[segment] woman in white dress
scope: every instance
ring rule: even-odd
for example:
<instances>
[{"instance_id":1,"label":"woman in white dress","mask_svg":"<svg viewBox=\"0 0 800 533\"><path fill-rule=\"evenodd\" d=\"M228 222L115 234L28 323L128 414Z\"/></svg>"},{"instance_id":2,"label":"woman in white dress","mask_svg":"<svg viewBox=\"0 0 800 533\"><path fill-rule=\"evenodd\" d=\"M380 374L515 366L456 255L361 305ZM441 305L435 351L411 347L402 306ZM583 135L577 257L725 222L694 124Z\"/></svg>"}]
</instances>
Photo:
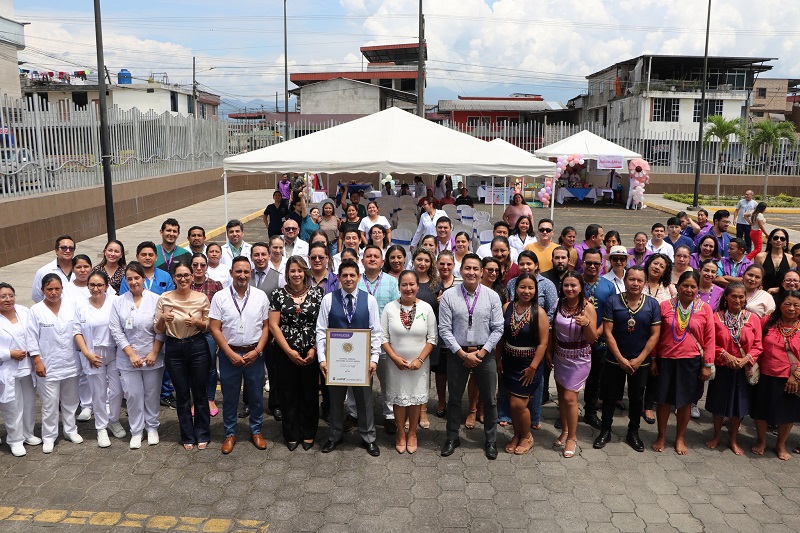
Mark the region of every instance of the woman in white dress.
<instances>
[{"instance_id":1,"label":"woman in white dress","mask_svg":"<svg viewBox=\"0 0 800 533\"><path fill-rule=\"evenodd\" d=\"M62 299L63 286L60 277L52 273L43 276L41 288L45 298L31 308L26 334L27 350L32 358L37 377L37 387L41 400L43 453L52 453L58 433L59 404L65 438L74 443L80 443L84 441L78 432L74 416L79 405L79 380L80 366L73 339L74 324L77 318L74 304L69 299Z\"/></svg>"},{"instance_id":2,"label":"woman in white dress","mask_svg":"<svg viewBox=\"0 0 800 533\"><path fill-rule=\"evenodd\" d=\"M538 242L533 232L532 218L526 215L523 215L518 218L509 238L509 242L510 246L520 253L529 245Z\"/></svg>"},{"instance_id":3,"label":"woman in white dress","mask_svg":"<svg viewBox=\"0 0 800 533\"><path fill-rule=\"evenodd\" d=\"M413 454L417 449L417 437L416 430L420 420L421 409L428 401L430 363L427 358L437 343L437 323L433 310L429 304L417 298L419 287L418 275L413 271L405 271L398 278L401 297L386 304L381 317L382 335L382 347L393 364L387 366L386 402L393 406L397 431L396 436L396 450L400 453L407 451ZM406 419L409 425L407 434L405 427Z\"/></svg>"},{"instance_id":4,"label":"woman in white dress","mask_svg":"<svg viewBox=\"0 0 800 533\"><path fill-rule=\"evenodd\" d=\"M161 349L165 336L155 334L154 321L158 296L149 290L144 290L144 271L141 265L134 261L127 265L125 271L125 280L130 290L114 301L109 324L113 338L117 347L117 366L120 373L121 385L126 397L126 407L132 436L129 445L131 449L141 448L143 430L147 428L149 445L158 444L159 410L161 385L164 366L164 355Z\"/></svg>"},{"instance_id":5,"label":"woman in white dress","mask_svg":"<svg viewBox=\"0 0 800 533\"><path fill-rule=\"evenodd\" d=\"M16 305L14 288L7 283L0 283L0 415L3 419L7 432L7 440L13 455L19 457L27 454L23 444L34 445L41 444L42 440L34 436L35 411L36 407L35 392L31 375L31 366L26 344L26 328L30 311L24 306Z\"/></svg>"},{"instance_id":6,"label":"woman in white dress","mask_svg":"<svg viewBox=\"0 0 800 533\"><path fill-rule=\"evenodd\" d=\"M223 288L229 287L232 281L230 274L230 266L225 264L221 264L222 250L220 243L213 242L207 244L205 256L206 255L208 263L206 275L214 281L219 281L223 286Z\"/></svg>"},{"instance_id":7,"label":"woman in white dress","mask_svg":"<svg viewBox=\"0 0 800 533\"><path fill-rule=\"evenodd\" d=\"M386 237L389 244L391 243L391 232L392 226L386 217L379 214L379 207L377 203L373 201L367 205L367 217L365 217L360 221L358 229L361 233L361 240L364 245L368 244L368 239L371 230L375 225L379 225L385 228Z\"/></svg>"},{"instance_id":8,"label":"woman in white dress","mask_svg":"<svg viewBox=\"0 0 800 533\"><path fill-rule=\"evenodd\" d=\"M110 287L107 275L103 272L95 272L88 278L88 287L91 294L86 305L78 307L78 319L75 324L74 331L75 342L81 353L81 364L87 377L92 399L92 405L96 406L94 415L98 446L104 448L112 445L108 436L109 429L116 438L125 438L126 432L119 421L122 401L122 393L119 373L116 361L116 347L109 325L111 312L116 295L106 294L114 289Z\"/></svg>"}]
</instances>

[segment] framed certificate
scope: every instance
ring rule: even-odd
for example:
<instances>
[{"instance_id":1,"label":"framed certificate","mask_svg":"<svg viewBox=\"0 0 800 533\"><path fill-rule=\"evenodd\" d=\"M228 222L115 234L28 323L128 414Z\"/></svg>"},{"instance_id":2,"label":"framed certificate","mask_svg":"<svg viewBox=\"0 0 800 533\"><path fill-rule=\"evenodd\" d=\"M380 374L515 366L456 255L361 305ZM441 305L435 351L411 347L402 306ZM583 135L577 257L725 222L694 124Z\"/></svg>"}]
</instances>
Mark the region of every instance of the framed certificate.
<instances>
[{"instance_id":1,"label":"framed certificate","mask_svg":"<svg viewBox=\"0 0 800 533\"><path fill-rule=\"evenodd\" d=\"M371 341L371 329L328 329L326 333L326 350L328 371L326 381L326 385L343 386L369 386L370 353Z\"/></svg>"}]
</instances>

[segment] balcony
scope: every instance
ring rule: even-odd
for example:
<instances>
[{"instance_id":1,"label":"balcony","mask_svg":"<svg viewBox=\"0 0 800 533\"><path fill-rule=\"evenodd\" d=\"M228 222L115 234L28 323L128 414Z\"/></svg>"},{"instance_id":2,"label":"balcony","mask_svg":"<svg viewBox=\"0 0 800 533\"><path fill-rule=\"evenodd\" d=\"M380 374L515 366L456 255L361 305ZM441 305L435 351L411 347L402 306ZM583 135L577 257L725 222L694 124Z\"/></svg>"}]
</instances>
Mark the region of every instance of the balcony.
<instances>
[{"instance_id":1,"label":"balcony","mask_svg":"<svg viewBox=\"0 0 800 533\"><path fill-rule=\"evenodd\" d=\"M2 42L14 46L19 50L25 49L24 30L24 25L18 22L6 18L0 17L0 42Z\"/></svg>"}]
</instances>

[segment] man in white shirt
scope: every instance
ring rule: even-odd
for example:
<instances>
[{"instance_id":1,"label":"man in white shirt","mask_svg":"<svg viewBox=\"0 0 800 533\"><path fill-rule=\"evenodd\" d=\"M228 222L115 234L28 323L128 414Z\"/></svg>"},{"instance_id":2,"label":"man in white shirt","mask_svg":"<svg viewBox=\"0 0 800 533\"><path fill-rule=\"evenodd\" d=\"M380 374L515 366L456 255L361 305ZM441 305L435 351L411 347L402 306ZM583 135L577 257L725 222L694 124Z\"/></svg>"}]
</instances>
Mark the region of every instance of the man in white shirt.
<instances>
[{"instance_id":1,"label":"man in white shirt","mask_svg":"<svg viewBox=\"0 0 800 533\"><path fill-rule=\"evenodd\" d=\"M736 226L736 237L744 240L746 245L746 252L750 252L752 248L752 242L750 238L750 232L751 226L744 217L745 213L754 211L757 206L757 202L753 199L754 193L752 190L747 190L743 199L740 199L735 208L733 216Z\"/></svg>"},{"instance_id":2,"label":"man in white shirt","mask_svg":"<svg viewBox=\"0 0 800 533\"><path fill-rule=\"evenodd\" d=\"M33 280L32 289L32 300L36 303L40 302L45 298L41 289L41 282L44 276L49 273L54 273L58 274L62 281L64 287L72 278L72 259L74 255L76 247L75 241L68 235L62 235L57 238L55 242L55 250L56 258L46 265L37 270Z\"/></svg>"},{"instance_id":3,"label":"man in white shirt","mask_svg":"<svg viewBox=\"0 0 800 533\"><path fill-rule=\"evenodd\" d=\"M493 234L493 238L501 236L505 237L507 239L509 235L509 226L507 222L503 221L499 221L494 224ZM475 253L482 259L486 257L492 256L491 247L491 240L490 242L479 246ZM519 252L515 249L509 246L509 254L513 263L517 263Z\"/></svg>"},{"instance_id":4,"label":"man in white shirt","mask_svg":"<svg viewBox=\"0 0 800 533\"><path fill-rule=\"evenodd\" d=\"M283 224L282 229L284 244L284 257L288 259L289 257L297 255L303 258L307 264L308 248L308 243L299 238L299 225L294 219L287 219Z\"/></svg>"},{"instance_id":5,"label":"man in white shirt","mask_svg":"<svg viewBox=\"0 0 800 533\"><path fill-rule=\"evenodd\" d=\"M222 247L222 256L220 262L227 265L232 265L232 259L238 256L250 257L251 253L251 245L243 240L243 225L241 221L234 219L226 223L226 231L227 241ZM251 271L253 266L251 262Z\"/></svg>"},{"instance_id":6,"label":"man in white shirt","mask_svg":"<svg viewBox=\"0 0 800 533\"><path fill-rule=\"evenodd\" d=\"M439 218L446 217L445 211L436 209L431 198L426 198L422 200L422 207L423 211L420 216L418 227L412 239L411 244L412 249L416 248L421 239L427 235L436 235L436 224Z\"/></svg>"},{"instance_id":7,"label":"man in white shirt","mask_svg":"<svg viewBox=\"0 0 800 533\"><path fill-rule=\"evenodd\" d=\"M325 295L321 303L316 328L317 355L322 373L327 377L328 369L326 351L327 329L371 329L370 360L369 379L375 374L380 356L381 334L380 318L377 300L367 292L357 288L359 277L359 265L347 259L339 266L338 273L340 289ZM372 400L372 389L371 384L367 386L350 388L356 400L359 430L363 445L372 457L380 456L380 451L375 442L376 438ZM344 414L343 404L348 387L328 385L330 395L329 436L322 448L322 453L331 453L342 441Z\"/></svg>"},{"instance_id":8,"label":"man in white shirt","mask_svg":"<svg viewBox=\"0 0 800 533\"><path fill-rule=\"evenodd\" d=\"M236 257L231 269L232 286L217 292L212 300L209 314L210 322L209 329L221 352L218 359L221 386L223 395L223 418L225 437L221 450L223 454L228 454L234 449L239 393L243 384L250 408L249 416L251 440L257 449L264 450L267 444L261 433L263 409L262 389L265 377L265 368L262 353L269 338L268 318L269 300L264 292L250 287L251 270L248 258Z\"/></svg>"},{"instance_id":9,"label":"man in white shirt","mask_svg":"<svg viewBox=\"0 0 800 533\"><path fill-rule=\"evenodd\" d=\"M666 231L665 225L657 221L651 228L651 238L646 245L646 249L654 253L659 253L665 255L670 258L671 261L674 261L674 251L673 246L665 241Z\"/></svg>"}]
</instances>

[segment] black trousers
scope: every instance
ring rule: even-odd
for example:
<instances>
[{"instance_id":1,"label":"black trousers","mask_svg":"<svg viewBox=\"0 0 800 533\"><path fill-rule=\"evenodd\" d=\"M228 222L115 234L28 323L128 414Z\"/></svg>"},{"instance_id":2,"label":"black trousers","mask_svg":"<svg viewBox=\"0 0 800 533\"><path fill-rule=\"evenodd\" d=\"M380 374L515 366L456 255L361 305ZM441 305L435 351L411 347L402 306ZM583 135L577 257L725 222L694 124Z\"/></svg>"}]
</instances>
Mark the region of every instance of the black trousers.
<instances>
[{"instance_id":1,"label":"black trousers","mask_svg":"<svg viewBox=\"0 0 800 533\"><path fill-rule=\"evenodd\" d=\"M750 235L751 225L744 223L746 224L736 223L736 237L744 240L746 245L746 250L748 254L752 249L753 244Z\"/></svg>"},{"instance_id":2,"label":"black trousers","mask_svg":"<svg viewBox=\"0 0 800 533\"><path fill-rule=\"evenodd\" d=\"M655 398L657 389L657 385L658 377L650 375L648 371L648 375L644 397L643 410L653 410L655 406Z\"/></svg>"},{"instance_id":3,"label":"black trousers","mask_svg":"<svg viewBox=\"0 0 800 533\"><path fill-rule=\"evenodd\" d=\"M277 409L282 409L281 401L282 377L275 362L282 357L286 357L274 341L270 341L264 353L264 360L270 385L270 391L268 395L267 407L269 412L272 413Z\"/></svg>"},{"instance_id":4,"label":"black trousers","mask_svg":"<svg viewBox=\"0 0 800 533\"><path fill-rule=\"evenodd\" d=\"M639 430L643 406L643 397L649 371L649 366L641 366L633 374L629 375L617 364L612 363L607 360L604 365L600 385L600 397L603 401L602 416L602 428L611 430L614 414L616 407L615 402L623 398L626 381L628 386L629 414L628 430Z\"/></svg>"},{"instance_id":5,"label":"black trousers","mask_svg":"<svg viewBox=\"0 0 800 533\"><path fill-rule=\"evenodd\" d=\"M591 362L591 369L586 381L584 396L585 407L584 412L585 415L596 414L598 407L600 384L602 373L607 354L607 346L603 344L599 346L595 345L592 349Z\"/></svg>"},{"instance_id":6,"label":"black trousers","mask_svg":"<svg viewBox=\"0 0 800 533\"><path fill-rule=\"evenodd\" d=\"M283 435L286 442L296 442L315 438L317 433L319 417L318 408L318 386L319 366L316 362L309 365L297 365L276 345L273 357L278 372L282 380L280 390L280 403L283 417L282 422ZM270 397L274 396L272 387Z\"/></svg>"}]
</instances>

